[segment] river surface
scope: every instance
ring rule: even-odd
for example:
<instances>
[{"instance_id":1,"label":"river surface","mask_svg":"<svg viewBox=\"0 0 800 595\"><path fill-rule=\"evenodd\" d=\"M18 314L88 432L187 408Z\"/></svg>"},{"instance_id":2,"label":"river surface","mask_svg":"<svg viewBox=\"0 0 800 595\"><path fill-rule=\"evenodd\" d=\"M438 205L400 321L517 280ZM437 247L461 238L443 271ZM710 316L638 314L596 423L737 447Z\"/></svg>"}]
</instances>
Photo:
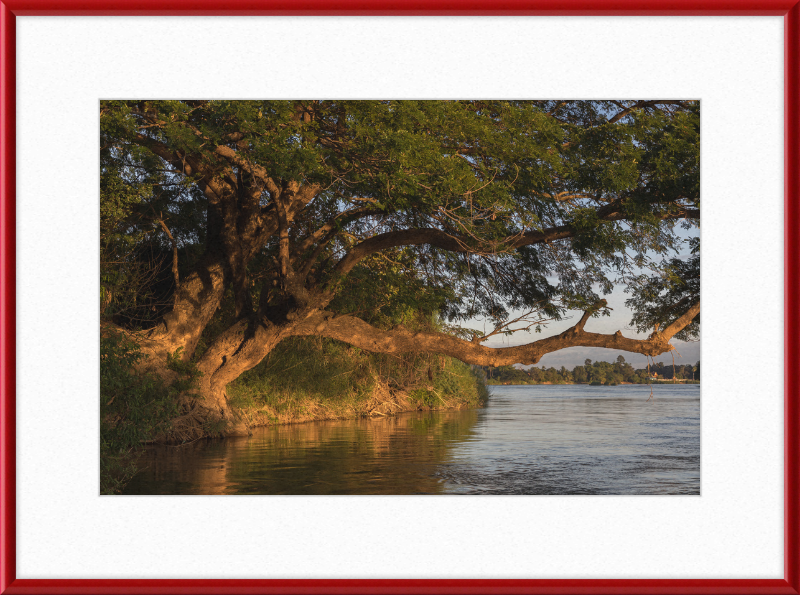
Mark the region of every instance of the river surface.
<instances>
[{"instance_id":1,"label":"river surface","mask_svg":"<svg viewBox=\"0 0 800 595\"><path fill-rule=\"evenodd\" d=\"M538 385L538 386L494 386L486 409L411 413L386 418L306 423L255 429L253 437L201 441L181 446L149 448L139 465L147 467L128 484L125 494L543 494L700 494L700 385L654 385L651 400L649 386Z\"/></svg>"}]
</instances>

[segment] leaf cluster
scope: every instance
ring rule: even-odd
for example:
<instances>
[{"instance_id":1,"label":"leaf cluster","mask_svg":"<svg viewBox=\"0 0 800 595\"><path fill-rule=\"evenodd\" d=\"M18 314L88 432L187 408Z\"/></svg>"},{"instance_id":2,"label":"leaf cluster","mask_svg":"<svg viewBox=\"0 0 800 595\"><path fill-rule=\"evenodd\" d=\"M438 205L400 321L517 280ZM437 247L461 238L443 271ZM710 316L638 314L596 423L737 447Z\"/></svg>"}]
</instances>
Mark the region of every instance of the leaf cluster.
<instances>
[{"instance_id":1,"label":"leaf cluster","mask_svg":"<svg viewBox=\"0 0 800 595\"><path fill-rule=\"evenodd\" d=\"M625 304L635 312L631 322L638 332L645 332L656 327L665 328L684 313L689 307L700 299L700 239L696 237L689 240L691 254L687 259L673 258L656 275L648 276L644 275L637 277L627 290L634 295ZM700 319L699 315L674 337L684 341L695 340L699 337Z\"/></svg>"}]
</instances>

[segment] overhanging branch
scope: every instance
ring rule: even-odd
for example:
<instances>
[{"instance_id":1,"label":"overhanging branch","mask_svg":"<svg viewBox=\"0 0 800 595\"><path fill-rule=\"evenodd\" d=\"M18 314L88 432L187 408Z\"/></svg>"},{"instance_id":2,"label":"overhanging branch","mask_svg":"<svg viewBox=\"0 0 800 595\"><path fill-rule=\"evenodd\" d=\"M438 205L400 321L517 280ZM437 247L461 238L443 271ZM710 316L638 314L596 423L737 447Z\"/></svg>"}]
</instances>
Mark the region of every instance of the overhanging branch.
<instances>
[{"instance_id":1,"label":"overhanging branch","mask_svg":"<svg viewBox=\"0 0 800 595\"><path fill-rule=\"evenodd\" d=\"M453 252L470 253L497 252L499 247L507 251L530 245L544 243L569 238L575 236L575 230L571 226L563 225L537 231L528 231L491 245L478 245L474 238L460 237L435 228L410 229L383 233L364 240L353 247L337 264L335 268L339 274L347 274L362 260L371 254L384 250L401 246L426 245ZM625 219L629 216L613 205L608 205L598 210L599 218L605 221L617 221ZM699 210L683 208L677 212L663 215L661 219L677 219L682 218L699 219Z\"/></svg>"},{"instance_id":2,"label":"overhanging branch","mask_svg":"<svg viewBox=\"0 0 800 595\"><path fill-rule=\"evenodd\" d=\"M441 333L423 332L415 333L401 327L390 330L382 330L372 326L360 319L350 316L334 316L330 313L320 312L309 317L293 330L294 335L319 335L333 338L372 352L383 353L423 352L444 354L472 364L495 366L517 364L537 364L543 355L565 348L578 346L611 348L654 357L674 349L669 340L692 321L700 313L700 302L696 303L682 316L661 332L656 331L646 339L633 339L624 337L620 331L610 335L587 332L583 329L591 313L604 306L606 301L601 301L586 313L576 325L557 335L519 346L492 348L477 343Z\"/></svg>"}]
</instances>

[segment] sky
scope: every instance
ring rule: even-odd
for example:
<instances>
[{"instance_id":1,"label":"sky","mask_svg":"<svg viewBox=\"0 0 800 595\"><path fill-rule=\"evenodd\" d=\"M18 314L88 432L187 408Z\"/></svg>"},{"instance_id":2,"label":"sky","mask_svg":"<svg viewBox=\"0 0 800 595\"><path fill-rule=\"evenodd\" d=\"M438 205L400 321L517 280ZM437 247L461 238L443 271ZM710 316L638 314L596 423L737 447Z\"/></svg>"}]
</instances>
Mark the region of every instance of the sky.
<instances>
[{"instance_id":1,"label":"sky","mask_svg":"<svg viewBox=\"0 0 800 595\"><path fill-rule=\"evenodd\" d=\"M589 347L573 347L546 354L535 367L565 367L569 369L584 364L585 360L614 362L620 354L636 368L644 368L647 364L647 356L619 350ZM603 295L612 311L610 316L591 317L585 327L585 331L607 334L612 334L619 330L625 337L646 339L649 333L638 333L631 327L632 311L625 306L625 301L631 297L622 286L617 286L611 294ZM583 313L579 311L569 313L570 318L548 324L541 333L521 331L510 336L493 336L482 344L491 347L499 347L521 345L558 334L571 327L579 320ZM656 357L655 361L670 365L674 356L676 365L694 364L700 360L701 340L690 342L677 341L673 339L671 343L676 347L676 351L665 353ZM698 233L697 229L689 231L677 229L678 234L686 239ZM467 326L483 331L483 323L474 319ZM688 257L689 253L687 248L676 255L681 258ZM676 254L670 254L665 258L673 258Z\"/></svg>"},{"instance_id":2,"label":"sky","mask_svg":"<svg viewBox=\"0 0 800 595\"><path fill-rule=\"evenodd\" d=\"M647 366L647 358L643 355L619 350L589 347L573 347L546 354L535 367L564 367L571 369L579 365L583 365L585 360L614 362L620 354L636 368ZM610 294L602 297L608 301L609 308L613 308L611 316L591 317L584 328L588 331L613 335L619 329L624 336L631 338L646 338L648 334L638 334L630 325L632 313L623 302L631 297L619 286ZM571 318L551 323L539 333L520 332L508 337L502 336L492 337L483 344L490 347L499 347L520 345L558 334L571 327L580 319L582 312L576 311L571 314ZM701 341L687 342L672 340L677 350L674 354L676 365L694 364L700 360L700 351ZM654 360L671 366L672 356L669 352L655 358Z\"/></svg>"}]
</instances>

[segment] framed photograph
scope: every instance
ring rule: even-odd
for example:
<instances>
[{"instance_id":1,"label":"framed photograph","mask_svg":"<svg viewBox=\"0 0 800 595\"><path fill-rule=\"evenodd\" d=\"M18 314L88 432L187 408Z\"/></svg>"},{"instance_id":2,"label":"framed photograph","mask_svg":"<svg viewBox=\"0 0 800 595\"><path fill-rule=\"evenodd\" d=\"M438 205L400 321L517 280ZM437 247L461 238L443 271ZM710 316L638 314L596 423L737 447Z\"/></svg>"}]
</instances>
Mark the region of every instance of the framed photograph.
<instances>
[{"instance_id":1,"label":"framed photograph","mask_svg":"<svg viewBox=\"0 0 800 595\"><path fill-rule=\"evenodd\" d=\"M277 2L260 3L1 3L0 184L0 357L2 449L0 593L799 593L798 447L800 118L800 3L568 2L525 3ZM700 344L700 287L705 306Z\"/></svg>"}]
</instances>

